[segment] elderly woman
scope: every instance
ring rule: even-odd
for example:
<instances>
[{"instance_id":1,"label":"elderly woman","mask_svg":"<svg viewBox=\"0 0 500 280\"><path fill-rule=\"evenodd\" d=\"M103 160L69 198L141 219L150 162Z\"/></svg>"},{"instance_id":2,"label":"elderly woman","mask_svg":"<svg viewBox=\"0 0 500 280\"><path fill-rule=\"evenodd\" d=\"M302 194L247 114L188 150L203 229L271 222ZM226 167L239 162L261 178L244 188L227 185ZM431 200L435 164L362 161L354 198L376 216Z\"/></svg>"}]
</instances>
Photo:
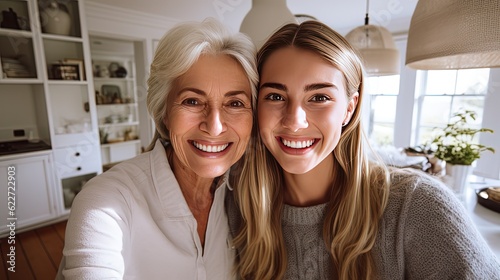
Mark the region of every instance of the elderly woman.
<instances>
[{"instance_id":1,"label":"elderly woman","mask_svg":"<svg viewBox=\"0 0 500 280\"><path fill-rule=\"evenodd\" d=\"M224 208L224 198L227 186L227 172L242 156L246 151L253 123L252 111L257 80L254 46L248 38L240 34L231 34L219 23L214 20L207 20L201 23L186 23L175 27L168 32L160 42L151 67L147 105L156 125L156 134L150 151L118 165L90 181L75 199L67 226L64 254L58 277L94 279L124 278L145 279L232 279L234 252L228 245L228 223Z\"/></svg>"}]
</instances>

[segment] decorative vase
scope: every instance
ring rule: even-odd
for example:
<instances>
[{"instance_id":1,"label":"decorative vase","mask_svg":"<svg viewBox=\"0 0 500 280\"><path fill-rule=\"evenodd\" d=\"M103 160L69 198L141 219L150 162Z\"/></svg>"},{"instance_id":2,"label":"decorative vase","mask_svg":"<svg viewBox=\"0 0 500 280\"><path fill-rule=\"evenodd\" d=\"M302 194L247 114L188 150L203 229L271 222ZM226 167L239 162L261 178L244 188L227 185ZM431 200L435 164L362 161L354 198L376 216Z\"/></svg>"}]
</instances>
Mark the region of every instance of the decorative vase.
<instances>
[{"instance_id":1,"label":"decorative vase","mask_svg":"<svg viewBox=\"0 0 500 280\"><path fill-rule=\"evenodd\" d=\"M472 165L457 165L446 163L446 175L449 179L447 184L459 198L463 198L466 188L468 177L471 173L472 169Z\"/></svg>"},{"instance_id":2,"label":"decorative vase","mask_svg":"<svg viewBox=\"0 0 500 280\"><path fill-rule=\"evenodd\" d=\"M60 35L69 35L71 28L71 19L66 6L62 4L55 1L52 1L46 8L42 10L40 14L41 18L42 26L42 31L45 33Z\"/></svg>"}]
</instances>

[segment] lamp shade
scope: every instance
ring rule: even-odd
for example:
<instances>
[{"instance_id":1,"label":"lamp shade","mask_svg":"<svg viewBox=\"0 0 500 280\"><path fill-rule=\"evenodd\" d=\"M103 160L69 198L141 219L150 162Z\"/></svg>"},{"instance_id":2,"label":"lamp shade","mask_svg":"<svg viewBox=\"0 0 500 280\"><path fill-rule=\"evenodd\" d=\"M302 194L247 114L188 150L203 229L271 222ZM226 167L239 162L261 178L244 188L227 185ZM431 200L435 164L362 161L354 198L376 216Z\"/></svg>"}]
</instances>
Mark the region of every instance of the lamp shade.
<instances>
[{"instance_id":1,"label":"lamp shade","mask_svg":"<svg viewBox=\"0 0 500 280\"><path fill-rule=\"evenodd\" d=\"M250 10L243 20L240 28L240 32L247 34L253 41L257 48L260 48L271 34L275 32L280 27L288 23L297 23L295 17L288 8L286 4L286 0L252 0L252 6Z\"/></svg>"},{"instance_id":2,"label":"lamp shade","mask_svg":"<svg viewBox=\"0 0 500 280\"><path fill-rule=\"evenodd\" d=\"M482 68L500 67L500 5L498 0L438 0L419 0L412 17L408 34L406 65L412 68L426 70Z\"/></svg>"},{"instance_id":3,"label":"lamp shade","mask_svg":"<svg viewBox=\"0 0 500 280\"><path fill-rule=\"evenodd\" d=\"M348 33L345 37L351 44L355 48L358 50L364 63L366 73L370 76L395 75L399 73L400 65L399 54L391 34L386 28L380 26L365 24L354 29Z\"/></svg>"}]
</instances>

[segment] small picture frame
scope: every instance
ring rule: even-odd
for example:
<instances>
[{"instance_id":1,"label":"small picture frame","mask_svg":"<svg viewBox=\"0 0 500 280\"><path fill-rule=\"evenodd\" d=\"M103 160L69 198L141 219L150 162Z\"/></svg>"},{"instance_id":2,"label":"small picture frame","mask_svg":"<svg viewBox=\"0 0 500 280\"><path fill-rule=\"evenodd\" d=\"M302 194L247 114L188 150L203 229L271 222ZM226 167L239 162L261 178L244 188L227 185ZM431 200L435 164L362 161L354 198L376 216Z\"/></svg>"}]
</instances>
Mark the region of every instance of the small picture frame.
<instances>
[{"instance_id":1,"label":"small picture frame","mask_svg":"<svg viewBox=\"0 0 500 280\"><path fill-rule=\"evenodd\" d=\"M62 60L62 64L65 64L74 65L74 64L78 65L79 69L79 79L80 81L84 81L86 80L85 71L84 65L82 60L80 59L78 59L66 58Z\"/></svg>"},{"instance_id":2,"label":"small picture frame","mask_svg":"<svg viewBox=\"0 0 500 280\"><path fill-rule=\"evenodd\" d=\"M124 102L122 98L121 93L119 86L115 85L102 85L101 90L101 92L105 99L104 103L113 104L120 104Z\"/></svg>"}]
</instances>

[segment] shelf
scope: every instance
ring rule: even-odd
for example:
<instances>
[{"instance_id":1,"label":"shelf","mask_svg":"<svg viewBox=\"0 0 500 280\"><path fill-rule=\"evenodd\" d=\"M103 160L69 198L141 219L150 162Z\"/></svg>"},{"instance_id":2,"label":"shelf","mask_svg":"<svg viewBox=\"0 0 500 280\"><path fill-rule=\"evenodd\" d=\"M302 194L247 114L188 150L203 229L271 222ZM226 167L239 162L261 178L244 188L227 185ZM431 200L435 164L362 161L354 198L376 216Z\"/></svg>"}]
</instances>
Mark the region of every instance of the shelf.
<instances>
[{"instance_id":1,"label":"shelf","mask_svg":"<svg viewBox=\"0 0 500 280\"><path fill-rule=\"evenodd\" d=\"M33 79L25 78L0 78L0 84L43 84L43 80L34 78Z\"/></svg>"},{"instance_id":2,"label":"shelf","mask_svg":"<svg viewBox=\"0 0 500 280\"><path fill-rule=\"evenodd\" d=\"M26 31L30 31L31 25L29 7L29 1L9 0L2 0L0 3L0 11L2 11L2 17L5 19L2 19L2 25L5 25L0 30L8 30L16 32L22 30ZM16 21L12 20L15 18L18 20Z\"/></svg>"},{"instance_id":3,"label":"shelf","mask_svg":"<svg viewBox=\"0 0 500 280\"><path fill-rule=\"evenodd\" d=\"M122 78L116 77L105 78L99 77L94 77L94 82L133 82L135 78L131 77Z\"/></svg>"},{"instance_id":4,"label":"shelf","mask_svg":"<svg viewBox=\"0 0 500 280\"><path fill-rule=\"evenodd\" d=\"M139 125L139 122L135 121L136 122L123 122L117 123L101 124L100 123L99 128L106 128L117 127L132 126Z\"/></svg>"},{"instance_id":5,"label":"shelf","mask_svg":"<svg viewBox=\"0 0 500 280\"><path fill-rule=\"evenodd\" d=\"M51 85L87 85L88 83L87 81L83 81L69 80L62 80L50 79L49 81L48 79L48 84Z\"/></svg>"},{"instance_id":6,"label":"shelf","mask_svg":"<svg viewBox=\"0 0 500 280\"><path fill-rule=\"evenodd\" d=\"M114 146L127 145L132 144L136 144L140 143L140 140L138 139L136 140L123 141L119 142L111 143L101 144L101 148L108 148Z\"/></svg>"},{"instance_id":7,"label":"shelf","mask_svg":"<svg viewBox=\"0 0 500 280\"><path fill-rule=\"evenodd\" d=\"M134 106L134 107L138 105L137 103L109 103L107 104L97 104L98 107L106 107L123 106Z\"/></svg>"},{"instance_id":8,"label":"shelf","mask_svg":"<svg viewBox=\"0 0 500 280\"><path fill-rule=\"evenodd\" d=\"M83 42L83 39L78 37L74 37L61 35L45 34L43 34L41 35L43 39L47 39L54 40L62 41L79 42L79 43Z\"/></svg>"},{"instance_id":9,"label":"shelf","mask_svg":"<svg viewBox=\"0 0 500 280\"><path fill-rule=\"evenodd\" d=\"M0 34L0 44L1 76L6 75L6 78L15 79L37 79L37 73L36 58L34 48L34 39L31 35L31 32L24 32L13 30L13 31ZM22 33L29 33L29 36L23 36Z\"/></svg>"},{"instance_id":10,"label":"shelf","mask_svg":"<svg viewBox=\"0 0 500 280\"><path fill-rule=\"evenodd\" d=\"M30 31L13 29L1 28L0 29L0 35L2 35L16 37L31 38L33 35L34 34Z\"/></svg>"},{"instance_id":11,"label":"shelf","mask_svg":"<svg viewBox=\"0 0 500 280\"><path fill-rule=\"evenodd\" d=\"M97 113L100 124L98 125L101 139L101 157L103 165L117 163L134 157L139 154L141 150L138 129L139 131L139 109L135 76L136 76L134 57L134 45L132 41L125 41L94 37L90 38L93 76L94 85L96 100Z\"/></svg>"}]
</instances>

